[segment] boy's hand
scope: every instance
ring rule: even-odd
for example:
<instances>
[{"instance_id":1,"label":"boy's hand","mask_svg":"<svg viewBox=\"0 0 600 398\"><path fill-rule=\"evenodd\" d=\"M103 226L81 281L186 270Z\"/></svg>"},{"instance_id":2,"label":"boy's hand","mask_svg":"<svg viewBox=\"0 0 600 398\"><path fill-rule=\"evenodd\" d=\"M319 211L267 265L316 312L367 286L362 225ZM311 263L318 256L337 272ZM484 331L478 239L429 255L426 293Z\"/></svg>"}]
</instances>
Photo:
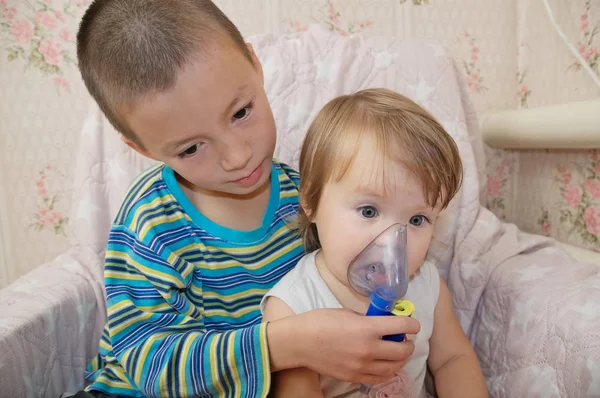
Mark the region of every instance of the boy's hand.
<instances>
[{"instance_id":1,"label":"boy's hand","mask_svg":"<svg viewBox=\"0 0 600 398\"><path fill-rule=\"evenodd\" d=\"M420 328L418 321L412 318L394 316L368 317L341 309L319 309L299 315L290 316L270 323L268 329L268 335L271 357L271 371L299 367L307 367L320 374L344 381L369 384L377 384L388 380L403 366L414 351L414 344L410 340L400 343L381 340L382 336L402 333L417 334ZM275 352L286 353L293 355L286 359Z\"/></svg>"}]
</instances>

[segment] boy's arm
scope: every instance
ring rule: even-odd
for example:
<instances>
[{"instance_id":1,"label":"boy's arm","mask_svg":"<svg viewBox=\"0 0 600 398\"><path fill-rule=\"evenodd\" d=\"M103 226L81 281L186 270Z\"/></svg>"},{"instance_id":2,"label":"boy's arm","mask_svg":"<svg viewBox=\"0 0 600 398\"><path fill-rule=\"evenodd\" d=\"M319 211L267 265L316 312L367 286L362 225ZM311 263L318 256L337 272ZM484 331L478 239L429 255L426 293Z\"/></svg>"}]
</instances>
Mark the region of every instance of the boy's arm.
<instances>
[{"instance_id":1,"label":"boy's arm","mask_svg":"<svg viewBox=\"0 0 600 398\"><path fill-rule=\"evenodd\" d=\"M323 397L320 389L319 376L317 373L307 368L293 368L295 369L282 370L273 374L273 382L271 390L271 396L275 398L281 397L288 398L296 398L312 397L316 398ZM296 315L289 306L277 297L270 297L266 299L263 315L263 320L268 322L273 321Z\"/></svg>"},{"instance_id":2,"label":"boy's arm","mask_svg":"<svg viewBox=\"0 0 600 398\"><path fill-rule=\"evenodd\" d=\"M428 360L428 365L435 381L436 390L440 398L456 397L461 398L484 398L488 396L485 380L479 363L473 348L463 331L454 313L451 295L444 281L440 277L440 291L437 305L435 309L433 334L430 340L430 354Z\"/></svg>"},{"instance_id":3,"label":"boy's arm","mask_svg":"<svg viewBox=\"0 0 600 398\"><path fill-rule=\"evenodd\" d=\"M316 309L297 315L290 316L269 322L267 333L271 372L301 367L307 367L317 373L331 378L354 383L377 384L387 381L404 366L414 350L414 344L411 340L400 343L382 340L382 336L402 333L417 334L420 328L417 319L406 317L367 317L345 309Z\"/></svg>"},{"instance_id":4,"label":"boy's arm","mask_svg":"<svg viewBox=\"0 0 600 398\"><path fill-rule=\"evenodd\" d=\"M110 234L106 257L105 278L107 301L107 327L110 346L104 348L104 355L114 356L125 371L128 380L143 394L150 397L227 396L266 396L270 383L270 374L266 332L266 324L222 332L207 330L204 324L200 307L192 304L184 293L191 270L179 262L171 265L137 239L136 235L124 227L114 226Z\"/></svg>"}]
</instances>

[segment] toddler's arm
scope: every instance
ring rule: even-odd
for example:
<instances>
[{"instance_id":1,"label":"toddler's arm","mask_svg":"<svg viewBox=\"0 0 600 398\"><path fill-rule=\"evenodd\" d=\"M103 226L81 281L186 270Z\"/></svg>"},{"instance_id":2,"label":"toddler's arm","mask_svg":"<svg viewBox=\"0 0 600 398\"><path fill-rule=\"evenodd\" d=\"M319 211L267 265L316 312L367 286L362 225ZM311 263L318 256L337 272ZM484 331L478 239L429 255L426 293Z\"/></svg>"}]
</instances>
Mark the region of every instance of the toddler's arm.
<instances>
[{"instance_id":1,"label":"toddler's arm","mask_svg":"<svg viewBox=\"0 0 600 398\"><path fill-rule=\"evenodd\" d=\"M307 368L293 368L295 369L282 370L273 374L273 382L271 390L271 396L275 398L281 397L286 398L297 398L312 397L316 398L323 397L320 387L319 380L319 375L315 372ZM263 320L268 321L275 321L287 317L295 315L288 305L276 297L270 297L266 299L263 315Z\"/></svg>"},{"instance_id":2,"label":"toddler's arm","mask_svg":"<svg viewBox=\"0 0 600 398\"><path fill-rule=\"evenodd\" d=\"M433 334L430 340L430 354L428 360L428 365L435 381L436 390L440 398L456 397L461 398L484 398L488 396L484 377L479 363L473 348L463 331L454 313L451 295L444 281L440 277L440 291L437 305L435 309Z\"/></svg>"}]
</instances>

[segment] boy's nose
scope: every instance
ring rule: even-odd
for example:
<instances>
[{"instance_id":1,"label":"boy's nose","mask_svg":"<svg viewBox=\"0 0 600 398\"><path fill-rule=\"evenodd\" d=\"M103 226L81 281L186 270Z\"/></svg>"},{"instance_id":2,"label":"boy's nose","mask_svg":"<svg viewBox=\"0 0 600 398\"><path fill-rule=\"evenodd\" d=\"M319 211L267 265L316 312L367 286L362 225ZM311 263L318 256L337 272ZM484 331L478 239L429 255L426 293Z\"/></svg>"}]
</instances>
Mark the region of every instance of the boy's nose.
<instances>
[{"instance_id":1,"label":"boy's nose","mask_svg":"<svg viewBox=\"0 0 600 398\"><path fill-rule=\"evenodd\" d=\"M249 143L245 140L236 137L223 145L220 152L221 166L227 172L244 169L248 164L252 156L252 149Z\"/></svg>"}]
</instances>

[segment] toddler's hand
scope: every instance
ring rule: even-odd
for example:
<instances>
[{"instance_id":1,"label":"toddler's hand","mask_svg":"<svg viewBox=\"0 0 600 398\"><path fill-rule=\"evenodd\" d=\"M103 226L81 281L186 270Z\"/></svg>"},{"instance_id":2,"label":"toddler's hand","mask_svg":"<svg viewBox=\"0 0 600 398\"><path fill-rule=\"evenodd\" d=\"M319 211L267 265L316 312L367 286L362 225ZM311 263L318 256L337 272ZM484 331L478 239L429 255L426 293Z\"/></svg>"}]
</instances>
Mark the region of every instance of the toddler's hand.
<instances>
[{"instance_id":1,"label":"toddler's hand","mask_svg":"<svg viewBox=\"0 0 600 398\"><path fill-rule=\"evenodd\" d=\"M413 318L395 316L367 317L342 309L322 309L310 311L298 316L297 320L301 320L306 332L298 335L299 339L308 339L298 342L309 349L299 350L300 360L305 366L320 374L344 381L368 384L377 384L388 380L403 367L414 350L414 343L408 340L401 343L381 340L382 336L402 333L409 334L417 334L420 328L418 321Z\"/></svg>"}]
</instances>

